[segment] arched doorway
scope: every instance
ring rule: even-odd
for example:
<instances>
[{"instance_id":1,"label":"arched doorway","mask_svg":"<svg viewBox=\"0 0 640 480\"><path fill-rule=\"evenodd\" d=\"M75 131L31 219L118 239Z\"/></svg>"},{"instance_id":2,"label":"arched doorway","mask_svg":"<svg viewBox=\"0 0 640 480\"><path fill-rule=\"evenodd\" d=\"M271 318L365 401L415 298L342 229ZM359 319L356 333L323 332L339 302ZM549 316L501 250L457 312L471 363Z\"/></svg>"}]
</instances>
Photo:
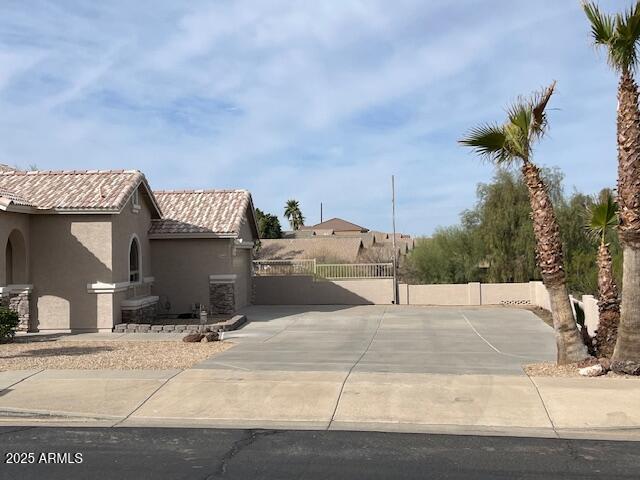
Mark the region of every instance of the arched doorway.
<instances>
[{"instance_id":1,"label":"arched doorway","mask_svg":"<svg viewBox=\"0 0 640 480\"><path fill-rule=\"evenodd\" d=\"M16 284L28 284L27 271L27 263L25 242L22 233L15 228L8 237L5 249L5 285Z\"/></svg>"}]
</instances>

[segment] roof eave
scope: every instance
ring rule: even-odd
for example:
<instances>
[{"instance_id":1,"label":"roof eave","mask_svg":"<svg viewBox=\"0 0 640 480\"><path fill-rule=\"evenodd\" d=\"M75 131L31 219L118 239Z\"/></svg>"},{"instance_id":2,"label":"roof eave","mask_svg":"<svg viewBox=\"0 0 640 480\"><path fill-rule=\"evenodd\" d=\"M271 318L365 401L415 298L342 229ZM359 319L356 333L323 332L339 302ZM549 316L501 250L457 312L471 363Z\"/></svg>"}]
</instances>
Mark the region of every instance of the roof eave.
<instances>
[{"instance_id":1,"label":"roof eave","mask_svg":"<svg viewBox=\"0 0 640 480\"><path fill-rule=\"evenodd\" d=\"M150 233L148 236L149 239L204 239L238 239L238 233L223 233L203 232L201 233Z\"/></svg>"}]
</instances>

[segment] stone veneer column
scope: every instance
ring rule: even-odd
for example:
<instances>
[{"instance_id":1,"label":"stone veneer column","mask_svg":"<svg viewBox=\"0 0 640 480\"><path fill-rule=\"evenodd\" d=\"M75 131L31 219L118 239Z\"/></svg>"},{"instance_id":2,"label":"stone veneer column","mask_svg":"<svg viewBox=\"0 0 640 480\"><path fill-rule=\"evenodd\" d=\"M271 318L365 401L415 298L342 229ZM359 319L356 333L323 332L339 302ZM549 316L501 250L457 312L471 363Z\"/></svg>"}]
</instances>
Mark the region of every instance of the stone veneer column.
<instances>
[{"instance_id":1,"label":"stone veneer column","mask_svg":"<svg viewBox=\"0 0 640 480\"><path fill-rule=\"evenodd\" d=\"M30 285L11 285L9 286L0 288L1 292L0 304L16 312L20 322L17 328L18 331L30 331L32 328L30 310L30 305L32 286Z\"/></svg>"},{"instance_id":2,"label":"stone veneer column","mask_svg":"<svg viewBox=\"0 0 640 480\"><path fill-rule=\"evenodd\" d=\"M230 314L235 312L235 284L237 276L236 274L226 274L222 275L210 275L209 280L209 313L216 314Z\"/></svg>"}]
</instances>

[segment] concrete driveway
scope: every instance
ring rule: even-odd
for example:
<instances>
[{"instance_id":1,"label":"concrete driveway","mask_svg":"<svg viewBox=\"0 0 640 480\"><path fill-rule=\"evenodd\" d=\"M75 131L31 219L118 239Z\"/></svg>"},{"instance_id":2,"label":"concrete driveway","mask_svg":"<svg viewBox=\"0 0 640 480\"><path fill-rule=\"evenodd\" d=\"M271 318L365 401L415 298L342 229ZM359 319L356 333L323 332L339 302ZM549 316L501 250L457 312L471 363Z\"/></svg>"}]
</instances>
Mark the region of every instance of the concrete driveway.
<instances>
[{"instance_id":1,"label":"concrete driveway","mask_svg":"<svg viewBox=\"0 0 640 480\"><path fill-rule=\"evenodd\" d=\"M224 337L238 343L236 347L201 364L197 368L253 370L348 372L479 374L500 374L523 375L521 364L555 359L555 346L553 330L532 313L523 309L500 308L457 308L398 306L320 307L251 307L245 312L251 323L241 330Z\"/></svg>"},{"instance_id":2,"label":"concrete driveway","mask_svg":"<svg viewBox=\"0 0 640 480\"><path fill-rule=\"evenodd\" d=\"M554 331L529 311L504 308L441 308L364 306L360 307L254 307L246 311L252 323L228 336L237 344L231 349L185 371L160 371L60 370L0 372L0 423L102 424L117 426L166 426L361 430L454 433L478 433L579 438L640 438L640 388L635 380L615 378L569 378L529 377L523 374L520 364L554 358Z\"/></svg>"},{"instance_id":3,"label":"concrete driveway","mask_svg":"<svg viewBox=\"0 0 640 480\"><path fill-rule=\"evenodd\" d=\"M378 306L328 307L252 307L245 312L252 323L226 337L237 343L235 347L176 376L122 424L134 426L157 423L182 425L194 419L216 426L418 431L435 426L502 429L541 429L545 435L551 431L551 422L534 384L522 371L521 364L554 358L554 332L530 311L502 308L438 308Z\"/></svg>"}]
</instances>

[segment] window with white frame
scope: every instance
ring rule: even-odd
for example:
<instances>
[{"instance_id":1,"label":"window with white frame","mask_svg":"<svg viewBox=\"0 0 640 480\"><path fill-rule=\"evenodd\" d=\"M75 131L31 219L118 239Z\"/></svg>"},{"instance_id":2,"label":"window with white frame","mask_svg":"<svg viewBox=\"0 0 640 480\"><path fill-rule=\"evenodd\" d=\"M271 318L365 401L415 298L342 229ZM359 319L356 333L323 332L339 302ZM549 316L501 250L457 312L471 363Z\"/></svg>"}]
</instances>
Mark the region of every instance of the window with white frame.
<instances>
[{"instance_id":1,"label":"window with white frame","mask_svg":"<svg viewBox=\"0 0 640 480\"><path fill-rule=\"evenodd\" d=\"M139 282L141 277L140 274L141 270L140 253L140 248L138 240L136 237L133 237L130 245L129 260L129 281L133 283Z\"/></svg>"}]
</instances>

